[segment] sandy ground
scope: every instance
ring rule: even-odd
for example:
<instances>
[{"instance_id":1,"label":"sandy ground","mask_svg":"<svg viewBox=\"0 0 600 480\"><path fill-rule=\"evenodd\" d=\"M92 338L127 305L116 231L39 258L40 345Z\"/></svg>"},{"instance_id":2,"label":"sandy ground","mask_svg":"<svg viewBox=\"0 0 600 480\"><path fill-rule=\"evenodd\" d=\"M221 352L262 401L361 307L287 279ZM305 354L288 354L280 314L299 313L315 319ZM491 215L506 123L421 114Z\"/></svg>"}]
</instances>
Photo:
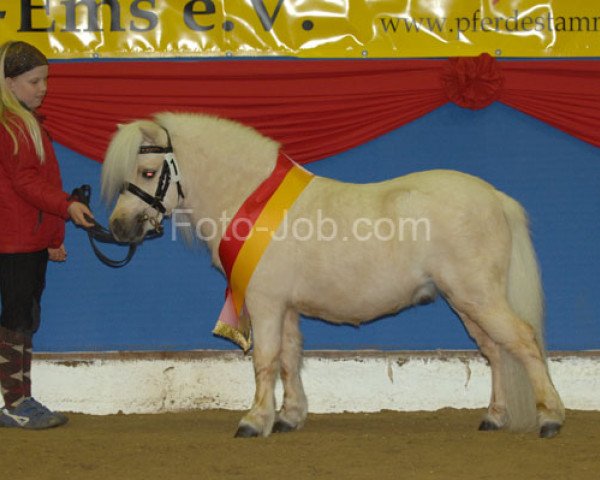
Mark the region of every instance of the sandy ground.
<instances>
[{"instance_id":1,"label":"sandy ground","mask_svg":"<svg viewBox=\"0 0 600 480\"><path fill-rule=\"evenodd\" d=\"M94 416L71 413L68 426L40 432L1 428L0 464L4 478L15 480L67 479L72 480L234 479L257 480L333 479L338 480L366 479L521 480L594 480L600 478L600 412L568 411L566 424L559 436L549 440L537 438L536 434L513 434L505 432L477 432L477 426L483 411L446 409L438 412L310 415L305 428L297 432L273 435L269 438L237 439L232 437L243 412L219 411L201 411L167 414Z\"/></svg>"}]
</instances>

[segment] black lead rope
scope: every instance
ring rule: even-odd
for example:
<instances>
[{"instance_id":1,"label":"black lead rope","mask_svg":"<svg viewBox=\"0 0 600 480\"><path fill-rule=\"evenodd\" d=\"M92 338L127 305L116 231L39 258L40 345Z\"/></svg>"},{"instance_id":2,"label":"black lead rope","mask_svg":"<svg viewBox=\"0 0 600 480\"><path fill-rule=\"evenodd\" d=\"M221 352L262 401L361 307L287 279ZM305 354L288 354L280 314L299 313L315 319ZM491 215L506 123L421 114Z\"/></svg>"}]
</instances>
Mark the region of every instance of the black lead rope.
<instances>
[{"instance_id":1,"label":"black lead rope","mask_svg":"<svg viewBox=\"0 0 600 480\"><path fill-rule=\"evenodd\" d=\"M137 248L137 244L133 243L124 243L116 241L109 230L92 220L95 225L87 230L89 240L93 250L98 259L109 267L116 268L122 267L128 264L132 258ZM96 242L110 243L127 246L129 247L127 254L122 260L114 260L102 253L96 244Z\"/></svg>"},{"instance_id":2,"label":"black lead rope","mask_svg":"<svg viewBox=\"0 0 600 480\"><path fill-rule=\"evenodd\" d=\"M137 248L138 243L121 242L115 239L112 232L92 218L86 216L86 220L94 225L85 229L92 248L98 259L108 266L114 268L119 268L128 264L132 258ZM114 260L105 255L99 248L96 242L108 244L113 244L128 247L128 251L125 257L120 260ZM73 190L70 198L85 204L89 209L91 196L91 189L90 185L85 184ZM162 235L162 231L157 231L146 235L145 239L149 239L158 237Z\"/></svg>"}]
</instances>

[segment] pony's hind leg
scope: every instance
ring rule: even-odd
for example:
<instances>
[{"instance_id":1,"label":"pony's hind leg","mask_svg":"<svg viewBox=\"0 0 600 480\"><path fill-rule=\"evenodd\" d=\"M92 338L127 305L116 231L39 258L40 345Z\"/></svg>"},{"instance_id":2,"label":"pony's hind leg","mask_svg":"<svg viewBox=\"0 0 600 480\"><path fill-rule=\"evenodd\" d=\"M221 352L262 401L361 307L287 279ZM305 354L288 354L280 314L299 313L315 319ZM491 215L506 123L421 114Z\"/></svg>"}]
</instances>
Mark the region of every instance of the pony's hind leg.
<instances>
[{"instance_id":1,"label":"pony's hind leg","mask_svg":"<svg viewBox=\"0 0 600 480\"><path fill-rule=\"evenodd\" d=\"M280 370L284 391L283 404L273 427L273 432L288 432L302 427L307 415L307 401L300 374L302 358L302 337L299 328L299 314L289 309L284 318L280 364Z\"/></svg>"},{"instance_id":2,"label":"pony's hind leg","mask_svg":"<svg viewBox=\"0 0 600 480\"><path fill-rule=\"evenodd\" d=\"M501 349L482 329L465 314L458 312L466 328L470 335L476 342L482 354L489 362L491 373L491 396L489 405L486 413L479 426L479 430L484 431L489 431L501 429L507 424L507 400L502 387Z\"/></svg>"},{"instance_id":3,"label":"pony's hind leg","mask_svg":"<svg viewBox=\"0 0 600 480\"><path fill-rule=\"evenodd\" d=\"M535 419L530 419L540 427L540 436L545 437L552 437L559 431L564 419L564 408L559 396L549 376L544 354L537 341L532 327L518 317L504 301L499 301L486 306L480 305L476 307L471 306L468 316L496 343L501 347L502 363L507 363L511 357L515 357L524 368L532 389L537 416L537 423ZM526 418L517 420L517 410L513 416L509 408L508 427L513 430L523 430L528 428ZM514 394L507 387L510 383L505 378L502 382L503 394L509 396ZM511 376L519 373L509 369ZM503 370L500 375L504 376L509 375ZM525 389L524 385L518 389Z\"/></svg>"},{"instance_id":4,"label":"pony's hind leg","mask_svg":"<svg viewBox=\"0 0 600 480\"><path fill-rule=\"evenodd\" d=\"M275 399L274 392L276 379L280 368L280 356L282 335L283 313L274 312L271 308L259 308L263 306L255 305L248 305L252 318L253 337L254 345L252 357L255 375L255 394L253 404L250 411L241 419L235 437L247 437L268 436L271 432L275 418Z\"/></svg>"}]
</instances>

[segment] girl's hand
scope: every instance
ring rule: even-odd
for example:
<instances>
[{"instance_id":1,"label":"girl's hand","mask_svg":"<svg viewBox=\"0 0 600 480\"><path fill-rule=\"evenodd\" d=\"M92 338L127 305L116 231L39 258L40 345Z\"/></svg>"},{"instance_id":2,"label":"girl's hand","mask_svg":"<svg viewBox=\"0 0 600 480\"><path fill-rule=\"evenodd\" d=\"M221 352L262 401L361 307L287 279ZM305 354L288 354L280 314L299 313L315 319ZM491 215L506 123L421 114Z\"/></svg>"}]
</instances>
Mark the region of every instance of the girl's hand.
<instances>
[{"instance_id":1,"label":"girl's hand","mask_svg":"<svg viewBox=\"0 0 600 480\"><path fill-rule=\"evenodd\" d=\"M63 243L59 248L53 249L55 248L48 248L49 260L55 262L62 262L66 261L67 256L67 252Z\"/></svg>"},{"instance_id":2,"label":"girl's hand","mask_svg":"<svg viewBox=\"0 0 600 480\"><path fill-rule=\"evenodd\" d=\"M68 213L73 222L78 225L89 228L94 226L94 224L88 221L84 216L88 216L90 219L94 219L93 215L89 209L86 205L80 202L75 201L69 205L68 209Z\"/></svg>"}]
</instances>

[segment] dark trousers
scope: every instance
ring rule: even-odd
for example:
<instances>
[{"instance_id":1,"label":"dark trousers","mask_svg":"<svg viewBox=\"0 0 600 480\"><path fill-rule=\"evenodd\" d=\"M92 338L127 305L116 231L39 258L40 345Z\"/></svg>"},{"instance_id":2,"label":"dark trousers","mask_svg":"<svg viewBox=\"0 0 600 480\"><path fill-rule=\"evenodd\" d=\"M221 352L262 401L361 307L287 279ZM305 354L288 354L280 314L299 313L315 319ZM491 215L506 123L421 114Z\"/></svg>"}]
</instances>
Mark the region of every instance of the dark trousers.
<instances>
[{"instance_id":1,"label":"dark trousers","mask_svg":"<svg viewBox=\"0 0 600 480\"><path fill-rule=\"evenodd\" d=\"M19 337L24 336L30 338L39 329L41 308L40 304L43 291L45 287L45 282L48 259L48 253L45 249L41 251L29 253L0 254L0 285L1 303L0 326L9 331L16 333Z\"/></svg>"}]
</instances>

